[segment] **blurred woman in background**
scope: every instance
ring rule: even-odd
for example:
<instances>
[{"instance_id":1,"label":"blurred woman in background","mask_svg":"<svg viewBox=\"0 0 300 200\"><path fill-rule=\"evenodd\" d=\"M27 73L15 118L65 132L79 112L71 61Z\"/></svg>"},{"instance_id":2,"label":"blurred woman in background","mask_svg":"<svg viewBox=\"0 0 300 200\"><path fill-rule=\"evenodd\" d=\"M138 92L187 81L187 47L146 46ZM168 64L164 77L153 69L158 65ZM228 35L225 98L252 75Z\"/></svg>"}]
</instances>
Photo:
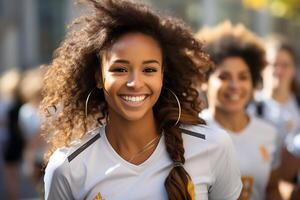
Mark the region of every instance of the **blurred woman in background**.
<instances>
[{"instance_id":1,"label":"blurred woman in background","mask_svg":"<svg viewBox=\"0 0 300 200\"><path fill-rule=\"evenodd\" d=\"M20 169L25 143L22 133L18 124L18 115L20 108L23 103L20 93L21 72L15 69L12 69L4 74L1 79L1 91L4 97L9 103L6 105L7 107L1 109L6 109L7 129L7 139L4 145L4 162L5 182L7 194L7 198L11 200L18 200L20 197Z\"/></svg>"},{"instance_id":2,"label":"blurred woman in background","mask_svg":"<svg viewBox=\"0 0 300 200\"><path fill-rule=\"evenodd\" d=\"M257 101L249 107L250 112L265 119L273 124L277 127L283 149L282 160L281 175L283 179L293 184L296 184L291 199L300 199L300 192L299 183L298 175L300 167L300 146L299 142L300 130L300 89L299 84L296 79L297 72L296 61L297 61L296 54L292 46L278 39L277 40L273 39L266 44L269 64L263 74L263 90L257 94L255 100ZM287 185L282 185L282 191L286 196L290 196L286 192Z\"/></svg>"},{"instance_id":3,"label":"blurred woman in background","mask_svg":"<svg viewBox=\"0 0 300 200\"><path fill-rule=\"evenodd\" d=\"M40 68L35 68L24 72L24 76L21 82L21 86L20 90L22 98L24 102L20 109L19 114L19 125L21 129L27 144L25 149L24 156L24 172L30 179L38 192L42 195L42 183L43 172L42 168L43 164L43 155L46 149L46 143L40 134L40 126L41 122L40 117L38 114L38 109L41 99L41 93L44 71L44 69L42 65Z\"/></svg>"},{"instance_id":4,"label":"blurred woman in background","mask_svg":"<svg viewBox=\"0 0 300 200\"><path fill-rule=\"evenodd\" d=\"M215 65L215 67L207 77L207 85L205 89L207 93L208 109L203 111L201 115L210 126L222 128L227 130L232 138L237 151L242 176L243 188L240 199L262 200L267 199L274 200L281 199L278 189L278 169L279 165L278 142L276 131L274 127L258 118L249 116L246 111L246 107L252 96L254 88L258 85L261 79L260 74L262 70L266 65L265 52L263 47L254 34L241 25L233 26L228 21L215 27L204 29L196 36L207 44L205 47Z\"/></svg>"},{"instance_id":5,"label":"blurred woman in background","mask_svg":"<svg viewBox=\"0 0 300 200\"><path fill-rule=\"evenodd\" d=\"M261 106L257 112L258 115L261 116L275 125L279 128L280 132L280 136L283 141L287 134L294 132L300 127L300 90L299 85L296 80L297 71L296 68L296 53L290 45L286 43L281 43L278 41L271 44L267 45L267 52L269 64L264 71L263 76L263 89L261 95L258 100L262 103Z\"/></svg>"}]
</instances>

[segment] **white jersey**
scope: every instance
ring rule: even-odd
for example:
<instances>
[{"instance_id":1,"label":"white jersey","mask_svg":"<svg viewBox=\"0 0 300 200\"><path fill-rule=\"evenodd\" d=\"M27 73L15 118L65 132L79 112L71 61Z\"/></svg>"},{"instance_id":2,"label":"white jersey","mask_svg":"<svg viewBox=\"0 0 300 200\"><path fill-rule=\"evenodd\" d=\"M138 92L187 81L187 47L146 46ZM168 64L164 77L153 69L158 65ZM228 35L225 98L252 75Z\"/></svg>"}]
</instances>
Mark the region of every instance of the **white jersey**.
<instances>
[{"instance_id":1,"label":"white jersey","mask_svg":"<svg viewBox=\"0 0 300 200\"><path fill-rule=\"evenodd\" d=\"M271 171L276 168L279 167L280 161L278 154L279 154L279 141L278 136L274 127L266 122L258 118L254 117L250 117L250 121L247 127L238 133L234 133L227 130L233 141L237 154L242 177L243 184L244 186L241 195L251 197L247 199L256 200L265 200L266 186L267 186ZM205 119L208 125L215 128L224 128L216 121L212 117L207 110L206 110L201 113L201 117Z\"/></svg>"},{"instance_id":2,"label":"white jersey","mask_svg":"<svg viewBox=\"0 0 300 200\"><path fill-rule=\"evenodd\" d=\"M155 150L149 158L140 165L135 165L128 162L118 155L107 140L104 128L101 128L93 133L88 135L83 139L79 141L79 144L69 148L63 148L56 151L51 157L47 166L44 179L45 185L45 199L57 200L58 199L94 199L117 200L164 200L168 199L164 184L166 178L172 168L172 163L166 150L164 134L161 138ZM228 134L221 130L208 128L207 126L182 126L184 148L186 161L184 166L191 177L195 187L196 200L236 200L239 196L242 186L240 172L236 161L232 142Z\"/></svg>"},{"instance_id":3,"label":"white jersey","mask_svg":"<svg viewBox=\"0 0 300 200\"><path fill-rule=\"evenodd\" d=\"M27 141L31 140L34 135L39 134L40 128L40 119L37 112L39 112L37 110L38 108L29 103L24 103L20 108L18 118L19 116L19 125L22 130L22 131Z\"/></svg>"},{"instance_id":4,"label":"white jersey","mask_svg":"<svg viewBox=\"0 0 300 200\"><path fill-rule=\"evenodd\" d=\"M263 94L259 93L261 94L257 94L256 98L260 99L259 102L261 102L262 108L262 117L266 120L271 123L278 128L280 137L282 144L285 139L288 133L294 133L295 131L300 129L300 109L297 103L296 98L294 95L290 97L288 101L287 102L283 104L278 102L271 98L265 97ZM256 110L256 104L254 103L249 106L248 110L250 114L258 114Z\"/></svg>"}]
</instances>

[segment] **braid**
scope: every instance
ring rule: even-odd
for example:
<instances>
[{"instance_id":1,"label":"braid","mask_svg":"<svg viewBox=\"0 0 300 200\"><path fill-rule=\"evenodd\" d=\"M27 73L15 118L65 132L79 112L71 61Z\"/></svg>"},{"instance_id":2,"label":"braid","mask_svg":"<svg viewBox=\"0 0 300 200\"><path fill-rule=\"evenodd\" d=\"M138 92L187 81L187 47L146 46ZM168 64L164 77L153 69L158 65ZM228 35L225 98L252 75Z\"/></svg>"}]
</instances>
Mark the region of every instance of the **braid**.
<instances>
[{"instance_id":1,"label":"braid","mask_svg":"<svg viewBox=\"0 0 300 200\"><path fill-rule=\"evenodd\" d=\"M182 135L178 127L172 127L165 131L165 142L167 151L170 157L174 163L180 163L183 165L174 165L168 176L165 181L166 190L168 194L169 200L193 200L194 198L193 190L193 186L189 175L183 167L184 162L185 164L184 151Z\"/></svg>"}]
</instances>

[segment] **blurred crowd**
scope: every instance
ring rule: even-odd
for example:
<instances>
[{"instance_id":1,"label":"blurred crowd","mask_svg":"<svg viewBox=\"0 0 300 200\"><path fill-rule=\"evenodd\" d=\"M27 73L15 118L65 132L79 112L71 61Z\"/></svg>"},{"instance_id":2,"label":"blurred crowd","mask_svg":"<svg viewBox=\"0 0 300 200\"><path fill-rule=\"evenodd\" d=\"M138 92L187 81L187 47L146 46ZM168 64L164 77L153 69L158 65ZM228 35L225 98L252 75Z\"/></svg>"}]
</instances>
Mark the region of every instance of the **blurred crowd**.
<instances>
[{"instance_id":1,"label":"blurred crowd","mask_svg":"<svg viewBox=\"0 0 300 200\"><path fill-rule=\"evenodd\" d=\"M42 80L44 72L43 67L40 67L21 72L19 69L11 69L3 73L0 78L0 150L3 184L4 190L5 192L0 194L0 199L10 199L12 200L21 198L21 183L26 184L30 184L33 191L32 195L40 196L42 195L43 153L45 150L46 145L40 134L40 118L37 111L41 98ZM25 183L23 183L22 179L29 180Z\"/></svg>"},{"instance_id":2,"label":"blurred crowd","mask_svg":"<svg viewBox=\"0 0 300 200\"><path fill-rule=\"evenodd\" d=\"M297 57L292 46L288 41L276 38L262 40L241 25L233 26L230 22L225 23L213 28L200 30L196 37L204 42L207 50L215 66L214 70L208 73L206 83L201 85L196 82L194 83L200 96L206 104L206 109L198 115L206 120L208 125L226 129L231 136L236 147L244 185L241 199L255 199L252 195L257 195L257 200L270 195L274 195L274 199L300 199L300 94L299 85L296 80L297 76ZM3 186L6 194L0 194L0 199L5 198L14 200L22 198L20 191L21 176L25 176L33 187L38 197L43 197L43 154L46 148L46 143L40 133L40 122L42 118L38 113L38 109L41 98L42 82L46 67L42 66L25 71L14 69L3 72L0 78L0 148L1 164L3 175Z\"/></svg>"},{"instance_id":3,"label":"blurred crowd","mask_svg":"<svg viewBox=\"0 0 300 200\"><path fill-rule=\"evenodd\" d=\"M235 146L242 177L243 187L240 199L251 200L259 200L268 199L272 200L289 199L300 199L299 187L300 151L300 90L297 80L297 57L293 47L287 40L277 37L261 39L241 24L233 25L227 21L214 27L204 28L198 32L196 37L205 42L205 48L214 64L214 69L208 73L206 83L202 85L202 90L207 100L207 108L200 113L201 117L205 119L208 125L226 130L231 137Z\"/></svg>"}]
</instances>

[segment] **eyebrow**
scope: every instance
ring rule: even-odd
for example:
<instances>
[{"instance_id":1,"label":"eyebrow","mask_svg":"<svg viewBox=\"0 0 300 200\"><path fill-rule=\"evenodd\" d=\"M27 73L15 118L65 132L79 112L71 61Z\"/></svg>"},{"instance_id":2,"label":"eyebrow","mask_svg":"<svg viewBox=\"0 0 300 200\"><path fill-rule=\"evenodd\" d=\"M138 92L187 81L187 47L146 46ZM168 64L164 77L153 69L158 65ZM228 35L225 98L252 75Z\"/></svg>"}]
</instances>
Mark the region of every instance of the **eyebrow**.
<instances>
[{"instance_id":1,"label":"eyebrow","mask_svg":"<svg viewBox=\"0 0 300 200\"><path fill-rule=\"evenodd\" d=\"M120 63L129 64L130 62L126 60L120 59L116 59L118 60L113 61L113 63Z\"/></svg>"},{"instance_id":2,"label":"eyebrow","mask_svg":"<svg viewBox=\"0 0 300 200\"><path fill-rule=\"evenodd\" d=\"M131 63L127 60L119 59L116 60L112 63L118 63L129 64ZM156 60L147 60L142 63L145 64L156 63L160 65L160 62Z\"/></svg>"},{"instance_id":3,"label":"eyebrow","mask_svg":"<svg viewBox=\"0 0 300 200\"><path fill-rule=\"evenodd\" d=\"M251 74L250 68L249 70L245 70L240 72L240 73L245 74Z\"/></svg>"},{"instance_id":4,"label":"eyebrow","mask_svg":"<svg viewBox=\"0 0 300 200\"><path fill-rule=\"evenodd\" d=\"M146 60L148 61L144 61L143 64L145 64L156 63L160 65L160 62L156 60Z\"/></svg>"}]
</instances>

